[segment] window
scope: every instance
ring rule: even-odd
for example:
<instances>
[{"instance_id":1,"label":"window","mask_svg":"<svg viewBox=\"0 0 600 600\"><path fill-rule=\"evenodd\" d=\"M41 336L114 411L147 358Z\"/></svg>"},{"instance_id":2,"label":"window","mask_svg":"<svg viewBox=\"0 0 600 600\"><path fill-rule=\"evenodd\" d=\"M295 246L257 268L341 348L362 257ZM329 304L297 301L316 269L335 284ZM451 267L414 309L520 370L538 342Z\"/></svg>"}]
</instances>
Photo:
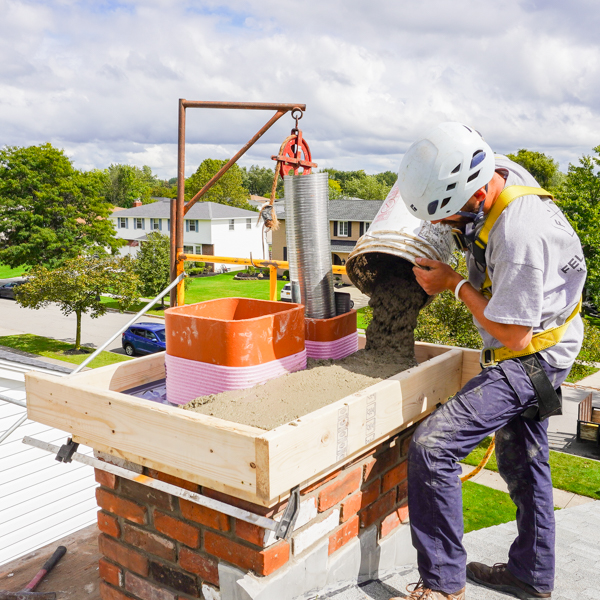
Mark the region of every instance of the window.
<instances>
[{"instance_id":1,"label":"window","mask_svg":"<svg viewBox=\"0 0 600 600\"><path fill-rule=\"evenodd\" d=\"M144 224L145 219L143 218L135 218L134 221L134 228L137 229L145 229L145 222Z\"/></svg>"},{"instance_id":2,"label":"window","mask_svg":"<svg viewBox=\"0 0 600 600\"><path fill-rule=\"evenodd\" d=\"M229 230L234 230L235 222L235 220L234 219L230 219L229 222Z\"/></svg>"},{"instance_id":3,"label":"window","mask_svg":"<svg viewBox=\"0 0 600 600\"><path fill-rule=\"evenodd\" d=\"M162 230L161 221L161 219L156 218L152 218L151 221L151 230L158 230L158 231Z\"/></svg>"},{"instance_id":4,"label":"window","mask_svg":"<svg viewBox=\"0 0 600 600\"><path fill-rule=\"evenodd\" d=\"M338 221L338 231L337 235L340 237L348 237L348 221Z\"/></svg>"},{"instance_id":5,"label":"window","mask_svg":"<svg viewBox=\"0 0 600 600\"><path fill-rule=\"evenodd\" d=\"M364 224L364 231L366 232L368 231L370 226L372 222L370 221L365 221Z\"/></svg>"},{"instance_id":6,"label":"window","mask_svg":"<svg viewBox=\"0 0 600 600\"><path fill-rule=\"evenodd\" d=\"M118 228L128 228L128 219L125 217L119 217L118 220Z\"/></svg>"},{"instance_id":7,"label":"window","mask_svg":"<svg viewBox=\"0 0 600 600\"><path fill-rule=\"evenodd\" d=\"M246 229L252 229L252 220L251 218L247 218L246 221Z\"/></svg>"},{"instance_id":8,"label":"window","mask_svg":"<svg viewBox=\"0 0 600 600\"><path fill-rule=\"evenodd\" d=\"M167 231L170 231L170 219L166 219L167 229Z\"/></svg>"},{"instance_id":9,"label":"window","mask_svg":"<svg viewBox=\"0 0 600 600\"><path fill-rule=\"evenodd\" d=\"M186 231L189 232L197 232L198 230L198 221L196 220L186 220Z\"/></svg>"},{"instance_id":10,"label":"window","mask_svg":"<svg viewBox=\"0 0 600 600\"><path fill-rule=\"evenodd\" d=\"M192 246L185 246L184 244L183 251L186 254L193 254L194 252L194 247Z\"/></svg>"},{"instance_id":11,"label":"window","mask_svg":"<svg viewBox=\"0 0 600 600\"><path fill-rule=\"evenodd\" d=\"M196 254L201 255L202 253L202 245L196 245L195 250L196 248Z\"/></svg>"}]
</instances>

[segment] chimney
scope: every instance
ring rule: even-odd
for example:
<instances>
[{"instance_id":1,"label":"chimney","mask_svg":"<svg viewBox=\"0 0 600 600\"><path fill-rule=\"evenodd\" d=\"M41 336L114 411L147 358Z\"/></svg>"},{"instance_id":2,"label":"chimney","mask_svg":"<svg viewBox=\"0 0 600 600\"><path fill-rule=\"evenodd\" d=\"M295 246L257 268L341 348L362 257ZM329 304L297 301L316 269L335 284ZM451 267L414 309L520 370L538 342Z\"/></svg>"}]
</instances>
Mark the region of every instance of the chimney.
<instances>
[{"instance_id":1,"label":"chimney","mask_svg":"<svg viewBox=\"0 0 600 600\"><path fill-rule=\"evenodd\" d=\"M141 199L137 198L139 199L134 200L133 204L133 208L142 206L143 203L142 203Z\"/></svg>"}]
</instances>

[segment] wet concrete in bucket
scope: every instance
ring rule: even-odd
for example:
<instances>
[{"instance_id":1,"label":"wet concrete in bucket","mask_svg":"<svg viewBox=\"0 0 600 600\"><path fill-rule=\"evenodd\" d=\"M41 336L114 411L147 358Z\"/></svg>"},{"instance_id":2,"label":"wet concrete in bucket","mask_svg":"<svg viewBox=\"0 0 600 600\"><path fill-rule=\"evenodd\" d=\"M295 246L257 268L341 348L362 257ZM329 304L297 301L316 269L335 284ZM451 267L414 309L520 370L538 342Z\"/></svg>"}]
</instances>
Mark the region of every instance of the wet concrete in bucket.
<instances>
[{"instance_id":1,"label":"wet concrete in bucket","mask_svg":"<svg viewBox=\"0 0 600 600\"><path fill-rule=\"evenodd\" d=\"M255 387L243 390L236 390L200 397L187 404L184 408L230 421L268 430L294 420L407 369L417 365L414 353L414 330L419 312L429 298L417 283L412 272L412 265L401 259L390 257L381 261L380 269L372 287L370 305L373 310L373 319L366 332L367 339L366 348L342 360L308 360L307 370L288 374Z\"/></svg>"}]
</instances>

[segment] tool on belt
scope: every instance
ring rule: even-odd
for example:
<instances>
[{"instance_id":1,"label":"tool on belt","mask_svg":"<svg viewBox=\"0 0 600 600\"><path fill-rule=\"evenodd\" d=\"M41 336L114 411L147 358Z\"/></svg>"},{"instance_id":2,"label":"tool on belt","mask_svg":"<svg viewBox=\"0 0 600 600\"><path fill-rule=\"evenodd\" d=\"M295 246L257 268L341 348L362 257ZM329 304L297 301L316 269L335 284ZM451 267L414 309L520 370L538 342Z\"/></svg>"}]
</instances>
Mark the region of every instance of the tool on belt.
<instances>
[{"instance_id":1,"label":"tool on belt","mask_svg":"<svg viewBox=\"0 0 600 600\"><path fill-rule=\"evenodd\" d=\"M65 546L59 546L27 586L18 592L14 592L0 591L0 600L56 600L56 592L36 592L34 591L41 581L57 564L66 552Z\"/></svg>"},{"instance_id":2,"label":"tool on belt","mask_svg":"<svg viewBox=\"0 0 600 600\"><path fill-rule=\"evenodd\" d=\"M480 363L483 368L495 365L504 360L517 359L521 362L535 390L539 406L528 409L522 416L542 421L550 416L562 414L562 398L560 388L554 389L539 361L538 353L559 343L563 337L570 323L581 311L582 299L580 299L576 307L562 325L533 334L530 344L522 351L513 351L506 347L494 348L484 348L481 353ZM492 283L487 268L485 254L491 229L501 214L511 202L518 198L528 195L547 196L552 198L551 194L542 188L512 185L505 188L493 204L481 228L473 240L466 240L468 249L472 252L474 260L485 270L485 279L480 290L485 297L492 298Z\"/></svg>"}]
</instances>

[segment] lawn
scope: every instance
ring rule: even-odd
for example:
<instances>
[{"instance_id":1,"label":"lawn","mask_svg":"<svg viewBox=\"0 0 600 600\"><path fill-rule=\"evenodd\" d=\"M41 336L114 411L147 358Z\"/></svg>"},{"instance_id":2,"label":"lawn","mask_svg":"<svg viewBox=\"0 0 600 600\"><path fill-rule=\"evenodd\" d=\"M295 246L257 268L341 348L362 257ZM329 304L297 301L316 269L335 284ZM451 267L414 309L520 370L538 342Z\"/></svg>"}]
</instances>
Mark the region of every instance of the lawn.
<instances>
[{"instance_id":1,"label":"lawn","mask_svg":"<svg viewBox=\"0 0 600 600\"><path fill-rule=\"evenodd\" d=\"M27 267L10 268L9 266L4 265L0 265L0 279L14 278L20 276L24 274Z\"/></svg>"},{"instance_id":2,"label":"lawn","mask_svg":"<svg viewBox=\"0 0 600 600\"><path fill-rule=\"evenodd\" d=\"M74 355L66 354L64 352L73 349L74 345L69 343L32 334L22 334L24 335L4 336L0 336L0 346L4 346L37 355L55 359L75 364L81 364L93 350L89 349L89 354L78 354ZM104 351L89 365L92 369L123 361L132 360L127 356Z\"/></svg>"},{"instance_id":3,"label":"lawn","mask_svg":"<svg viewBox=\"0 0 600 600\"><path fill-rule=\"evenodd\" d=\"M185 295L186 304L227 297L242 297L269 300L270 284L268 276L262 280L234 280L235 272L232 272L208 277L196 277L187 279L187 287ZM102 302L112 309L119 310L118 302L111 298L103 297ZM154 308L145 314L157 316L163 316L164 310ZM277 296L278 300L282 288L286 282L282 280L277 280ZM134 312L139 311L147 303L141 302L128 309ZM169 301L167 296L165 303L167 307Z\"/></svg>"},{"instance_id":4,"label":"lawn","mask_svg":"<svg viewBox=\"0 0 600 600\"><path fill-rule=\"evenodd\" d=\"M462 485L463 503L464 533L516 520L516 507L507 493L492 489L482 485L467 481Z\"/></svg>"},{"instance_id":5,"label":"lawn","mask_svg":"<svg viewBox=\"0 0 600 600\"><path fill-rule=\"evenodd\" d=\"M550 462L552 474L553 487L570 492L600 500L600 462L586 459L568 454L554 451L550 451ZM486 438L479 445L463 462L470 465L475 466L479 464L492 438ZM498 471L495 454L493 453L486 467L493 471Z\"/></svg>"},{"instance_id":6,"label":"lawn","mask_svg":"<svg viewBox=\"0 0 600 600\"><path fill-rule=\"evenodd\" d=\"M372 309L367 306L361 308L357 310L357 325L359 329L366 329L372 317Z\"/></svg>"}]
</instances>

